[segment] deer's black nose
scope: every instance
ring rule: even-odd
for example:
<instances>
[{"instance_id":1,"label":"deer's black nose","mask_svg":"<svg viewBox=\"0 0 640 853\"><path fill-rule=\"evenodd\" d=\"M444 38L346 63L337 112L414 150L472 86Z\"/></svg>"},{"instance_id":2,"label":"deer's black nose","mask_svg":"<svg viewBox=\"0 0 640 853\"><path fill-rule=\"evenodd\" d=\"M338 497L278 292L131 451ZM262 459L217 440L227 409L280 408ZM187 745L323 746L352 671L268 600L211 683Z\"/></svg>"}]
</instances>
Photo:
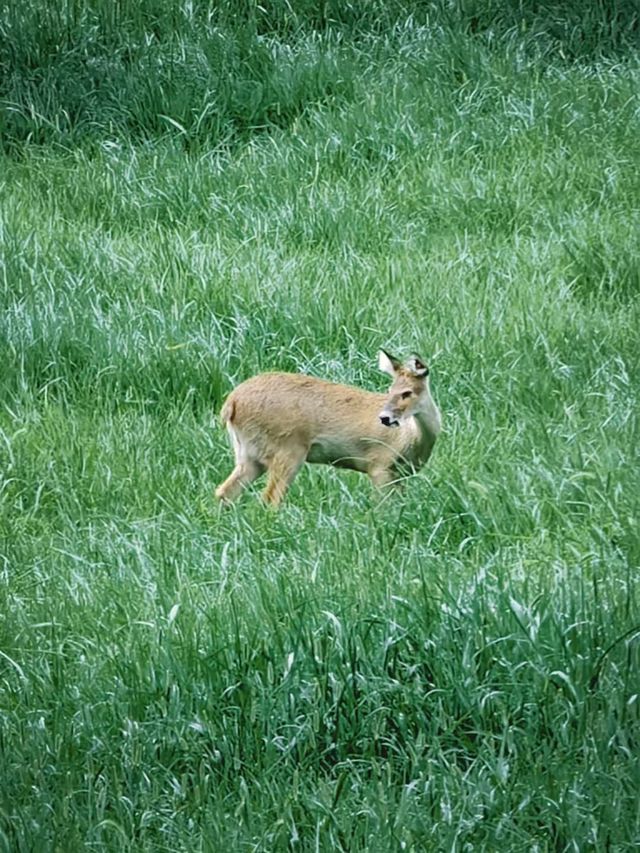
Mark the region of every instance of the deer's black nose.
<instances>
[{"instance_id":1,"label":"deer's black nose","mask_svg":"<svg viewBox=\"0 0 640 853\"><path fill-rule=\"evenodd\" d=\"M387 414L383 414L379 416L382 425L389 427L398 426L398 421Z\"/></svg>"}]
</instances>

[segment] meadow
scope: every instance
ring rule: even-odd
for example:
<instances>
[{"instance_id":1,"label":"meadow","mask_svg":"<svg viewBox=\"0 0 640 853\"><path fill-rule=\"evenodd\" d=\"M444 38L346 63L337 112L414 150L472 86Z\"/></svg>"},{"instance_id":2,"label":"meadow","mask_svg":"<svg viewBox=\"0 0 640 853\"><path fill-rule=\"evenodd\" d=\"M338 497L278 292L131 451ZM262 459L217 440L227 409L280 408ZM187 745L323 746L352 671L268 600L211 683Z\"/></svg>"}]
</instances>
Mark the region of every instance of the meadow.
<instances>
[{"instance_id":1,"label":"meadow","mask_svg":"<svg viewBox=\"0 0 640 853\"><path fill-rule=\"evenodd\" d=\"M3 7L0 32L0 851L476 851L626 851L640 844L640 505L638 391L640 384L640 68L635 4L452 2L194 2L35 1ZM383 391L388 381L375 367L380 346L403 356L414 350L426 357L445 426L430 462L398 492L379 497L361 475L317 466L303 468L278 514L263 508L253 488L230 510L217 507L212 491L232 468L232 454L216 413L234 384L264 369L292 370Z\"/></svg>"}]
</instances>

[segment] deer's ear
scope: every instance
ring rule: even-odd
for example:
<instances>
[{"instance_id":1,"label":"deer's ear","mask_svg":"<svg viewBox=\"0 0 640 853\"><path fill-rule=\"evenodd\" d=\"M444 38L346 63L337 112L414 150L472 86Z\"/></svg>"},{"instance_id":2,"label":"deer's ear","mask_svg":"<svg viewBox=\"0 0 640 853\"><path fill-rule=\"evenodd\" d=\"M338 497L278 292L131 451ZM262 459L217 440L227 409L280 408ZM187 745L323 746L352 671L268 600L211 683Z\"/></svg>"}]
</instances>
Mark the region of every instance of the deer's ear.
<instances>
[{"instance_id":1,"label":"deer's ear","mask_svg":"<svg viewBox=\"0 0 640 853\"><path fill-rule=\"evenodd\" d=\"M426 377L429 373L429 369L427 365L420 356L413 354L407 361L405 367L410 373L419 378Z\"/></svg>"},{"instance_id":2,"label":"deer's ear","mask_svg":"<svg viewBox=\"0 0 640 853\"><path fill-rule=\"evenodd\" d=\"M380 370L394 377L399 369L401 365L400 361L391 356L383 350L380 350L378 356L378 365Z\"/></svg>"}]
</instances>

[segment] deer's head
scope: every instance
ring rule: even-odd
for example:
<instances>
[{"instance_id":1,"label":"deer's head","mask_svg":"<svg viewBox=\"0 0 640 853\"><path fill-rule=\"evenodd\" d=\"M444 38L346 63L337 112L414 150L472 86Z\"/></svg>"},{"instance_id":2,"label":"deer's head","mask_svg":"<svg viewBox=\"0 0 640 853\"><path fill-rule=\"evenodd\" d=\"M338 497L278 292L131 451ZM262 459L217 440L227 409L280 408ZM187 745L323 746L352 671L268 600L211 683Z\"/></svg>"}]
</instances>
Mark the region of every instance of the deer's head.
<instances>
[{"instance_id":1,"label":"deer's head","mask_svg":"<svg viewBox=\"0 0 640 853\"><path fill-rule=\"evenodd\" d=\"M398 427L403 420L415 414L421 407L425 399L429 394L428 380L429 368L420 356L412 355L404 364L381 349L379 353L379 368L390 375L393 380L388 392L384 406L379 415L380 422L386 427Z\"/></svg>"}]
</instances>

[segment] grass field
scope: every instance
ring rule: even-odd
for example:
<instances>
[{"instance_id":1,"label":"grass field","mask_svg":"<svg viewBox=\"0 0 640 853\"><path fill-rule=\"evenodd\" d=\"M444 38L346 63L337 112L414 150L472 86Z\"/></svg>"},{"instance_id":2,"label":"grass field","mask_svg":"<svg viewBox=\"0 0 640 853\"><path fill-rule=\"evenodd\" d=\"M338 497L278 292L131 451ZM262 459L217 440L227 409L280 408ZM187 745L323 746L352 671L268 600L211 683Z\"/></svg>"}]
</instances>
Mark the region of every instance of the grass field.
<instances>
[{"instance_id":1,"label":"grass field","mask_svg":"<svg viewBox=\"0 0 640 853\"><path fill-rule=\"evenodd\" d=\"M396 851L631 851L640 843L640 505L638 391L640 384L640 72L634 4L521 3L516 13L496 2L200 4L77 2L6 7L0 31L0 824L2 851ZM375 368L380 346L402 355L416 349L428 360L445 427L427 468L382 502L362 476L307 465L278 514L263 509L252 490L231 510L218 510L212 492L233 466L227 439L215 416L233 384L264 369L296 370L381 391L388 382Z\"/></svg>"}]
</instances>

